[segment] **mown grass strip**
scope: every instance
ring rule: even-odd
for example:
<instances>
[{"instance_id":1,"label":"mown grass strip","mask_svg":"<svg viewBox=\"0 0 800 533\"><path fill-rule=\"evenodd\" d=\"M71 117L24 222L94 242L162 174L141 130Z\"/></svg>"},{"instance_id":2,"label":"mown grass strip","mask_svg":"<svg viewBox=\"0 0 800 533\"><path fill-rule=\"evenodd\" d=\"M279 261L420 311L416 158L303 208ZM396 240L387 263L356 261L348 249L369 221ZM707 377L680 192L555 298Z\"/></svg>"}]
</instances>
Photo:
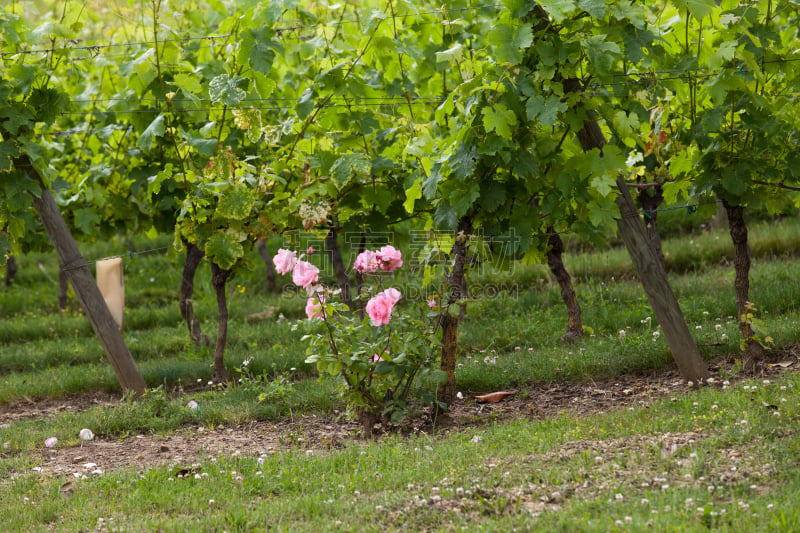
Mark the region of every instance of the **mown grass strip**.
<instances>
[{"instance_id":1,"label":"mown grass strip","mask_svg":"<svg viewBox=\"0 0 800 533\"><path fill-rule=\"evenodd\" d=\"M800 491L800 475L794 467L800 457L795 435L800 426L800 407L792 400L800 387L800 375L790 374L771 383L758 380L682 393L649 405L587 417L560 417L535 423L523 420L439 436L389 437L377 443L355 442L343 449L325 452L301 449L263 458L217 457L196 464L108 473L86 479L73 479L69 498L60 496L66 479L42 479L32 472L0 486L0 520L16 531L52 527L75 530L107 525L127 529L254 529L375 531L396 530L470 530L551 529L575 531L678 530L791 530L800 524L793 504ZM177 477L187 467L189 476Z\"/></svg>"}]
</instances>

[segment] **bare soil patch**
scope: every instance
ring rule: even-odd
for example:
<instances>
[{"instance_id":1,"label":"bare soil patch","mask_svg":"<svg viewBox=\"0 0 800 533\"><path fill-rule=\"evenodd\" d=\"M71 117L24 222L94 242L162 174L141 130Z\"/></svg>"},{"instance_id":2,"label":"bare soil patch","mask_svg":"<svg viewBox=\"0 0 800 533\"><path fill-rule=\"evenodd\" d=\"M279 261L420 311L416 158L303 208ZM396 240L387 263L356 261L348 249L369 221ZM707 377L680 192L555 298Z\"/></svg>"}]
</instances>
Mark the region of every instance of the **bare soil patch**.
<instances>
[{"instance_id":1,"label":"bare soil patch","mask_svg":"<svg viewBox=\"0 0 800 533\"><path fill-rule=\"evenodd\" d=\"M273 421L255 421L231 427L185 427L170 435L138 435L120 440L97 438L75 447L42 448L33 452L43 474L55 476L78 476L123 469L141 470L162 465L188 466L208 458L223 455L261 456L299 448L315 454L351 442L365 442L358 437L360 427L357 423L329 417L306 414ZM636 405L646 407L656 400L685 393L691 389L675 370L666 370L646 375L622 376L609 380L578 383L558 383L536 384L516 389L512 395L497 403L478 403L471 394L454 403L447 415L438 419L435 424L428 420L415 427L405 429L407 433L428 433L457 431L515 419L541 420L558 415L581 416L606 412ZM93 393L69 398L19 401L13 404L0 405L0 423L11 423L28 418L50 417L65 411L75 412L96 406L112 406L119 402L119 396L102 393ZM791 350L773 358L760 368L760 376L767 377L794 370L799 365L797 352ZM728 375L733 361L722 361L711 367L712 375Z\"/></svg>"}]
</instances>

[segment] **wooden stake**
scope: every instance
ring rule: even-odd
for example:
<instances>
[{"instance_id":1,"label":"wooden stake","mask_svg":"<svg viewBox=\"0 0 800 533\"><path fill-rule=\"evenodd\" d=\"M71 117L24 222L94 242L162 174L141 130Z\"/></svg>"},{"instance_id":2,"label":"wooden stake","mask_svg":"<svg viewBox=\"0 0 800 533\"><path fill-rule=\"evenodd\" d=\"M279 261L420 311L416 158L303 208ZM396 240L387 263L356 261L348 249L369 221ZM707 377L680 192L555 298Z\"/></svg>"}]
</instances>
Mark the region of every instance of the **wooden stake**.
<instances>
[{"instance_id":1,"label":"wooden stake","mask_svg":"<svg viewBox=\"0 0 800 533\"><path fill-rule=\"evenodd\" d=\"M33 205L39 215L59 258L63 271L72 285L78 299L98 338L115 372L124 392L132 391L138 396L145 392L146 384L109 310L81 253L50 192L45 186L38 172L31 164L26 155L14 160L14 167L25 170L29 177L40 185L41 195L33 198Z\"/></svg>"}]
</instances>

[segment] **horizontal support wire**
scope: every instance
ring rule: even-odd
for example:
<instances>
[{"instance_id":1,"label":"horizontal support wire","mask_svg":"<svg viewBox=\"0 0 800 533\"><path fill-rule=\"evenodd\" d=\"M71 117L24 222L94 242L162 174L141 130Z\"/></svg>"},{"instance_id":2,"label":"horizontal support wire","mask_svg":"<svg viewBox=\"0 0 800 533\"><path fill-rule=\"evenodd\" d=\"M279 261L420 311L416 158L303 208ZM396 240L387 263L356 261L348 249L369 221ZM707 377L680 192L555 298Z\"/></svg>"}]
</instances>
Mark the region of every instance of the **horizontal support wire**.
<instances>
[{"instance_id":1,"label":"horizontal support wire","mask_svg":"<svg viewBox=\"0 0 800 533\"><path fill-rule=\"evenodd\" d=\"M160 113L185 113L206 112L230 110L232 108L224 107L209 107L205 108L173 109L168 111L153 109L113 110L95 110L62 112L58 114L63 116L91 114L89 115L115 114ZM404 101L388 102L375 104L357 103L359 102L327 104L318 107L328 108L345 107L367 107L374 108L432 104L441 103L442 100L428 100L424 101L420 100L408 102ZM290 109L294 109L294 106L251 106L244 109L275 111L281 111Z\"/></svg>"},{"instance_id":2,"label":"horizontal support wire","mask_svg":"<svg viewBox=\"0 0 800 533\"><path fill-rule=\"evenodd\" d=\"M79 264L73 264L61 265L60 270L64 272L86 267L103 260L119 258L133 258L136 256L174 248L171 246L165 246L167 247L162 247L123 254L85 261Z\"/></svg>"},{"instance_id":3,"label":"horizontal support wire","mask_svg":"<svg viewBox=\"0 0 800 533\"><path fill-rule=\"evenodd\" d=\"M61 271L69 271L89 266L103 260L119 258L133 258L136 256L162 251L175 248L172 246L166 246L157 248L122 254L90 260L86 260L79 264L72 264L62 265L60 268ZM656 209L655 212L660 212L687 209L689 214L695 212L699 206L715 204L717 202L703 202L678 206L674 206ZM619 218L626 218L642 216L644 211L627 215L623 215ZM568 234L573 232L564 232Z\"/></svg>"}]
</instances>

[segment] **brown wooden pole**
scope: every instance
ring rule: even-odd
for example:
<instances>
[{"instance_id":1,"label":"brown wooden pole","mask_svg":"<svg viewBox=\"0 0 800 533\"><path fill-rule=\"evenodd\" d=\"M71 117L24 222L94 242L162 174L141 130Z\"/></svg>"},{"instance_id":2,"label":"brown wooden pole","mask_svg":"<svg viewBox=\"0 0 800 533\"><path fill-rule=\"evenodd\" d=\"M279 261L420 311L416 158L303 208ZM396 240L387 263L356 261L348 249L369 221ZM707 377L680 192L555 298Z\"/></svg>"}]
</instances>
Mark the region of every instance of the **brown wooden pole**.
<instances>
[{"instance_id":1,"label":"brown wooden pole","mask_svg":"<svg viewBox=\"0 0 800 533\"><path fill-rule=\"evenodd\" d=\"M96 283L49 190L45 187L39 173L24 156L14 161L16 167L25 170L29 177L40 184L41 196L33 198L33 205L40 217L59 258L62 268L71 284L82 307L106 353L124 392L132 391L138 395L145 393L146 384L98 288Z\"/></svg>"},{"instance_id":2,"label":"brown wooden pole","mask_svg":"<svg viewBox=\"0 0 800 533\"><path fill-rule=\"evenodd\" d=\"M623 177L619 175L616 182L620 192L616 201L620 211L620 218L618 222L618 231L625 244L657 320L663 331L674 359L683 377L696 383L706 380L709 376L707 367L693 339L667 278L661 263L655 254Z\"/></svg>"},{"instance_id":3,"label":"brown wooden pole","mask_svg":"<svg viewBox=\"0 0 800 533\"><path fill-rule=\"evenodd\" d=\"M622 175L618 175L616 182L619 193L615 201L620 211L618 222L618 232L627 249L657 321L662 329L680 373L686 379L697 383L709 378L707 367L692 337L668 280L662 264L656 256L629 191L628 185ZM576 134L584 152L596 148L602 150L606 143L605 137L591 110L586 110L587 117L583 128ZM563 81L566 92L574 92L582 89L580 81L575 79L568 79Z\"/></svg>"}]
</instances>

